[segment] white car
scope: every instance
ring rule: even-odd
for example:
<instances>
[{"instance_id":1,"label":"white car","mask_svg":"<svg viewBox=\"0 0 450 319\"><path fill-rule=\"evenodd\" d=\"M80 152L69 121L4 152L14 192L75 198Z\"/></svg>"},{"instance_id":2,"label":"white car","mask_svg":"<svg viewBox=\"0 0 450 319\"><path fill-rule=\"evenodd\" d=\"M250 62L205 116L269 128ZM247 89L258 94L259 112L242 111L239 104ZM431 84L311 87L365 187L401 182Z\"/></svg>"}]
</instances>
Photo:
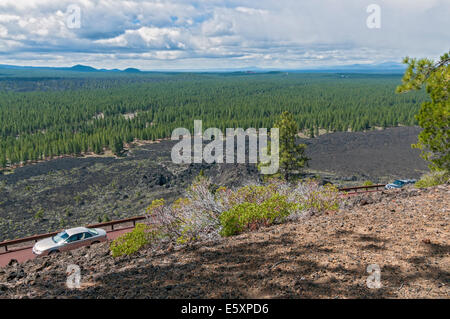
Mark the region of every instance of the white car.
<instances>
[{"instance_id":1,"label":"white car","mask_svg":"<svg viewBox=\"0 0 450 319\"><path fill-rule=\"evenodd\" d=\"M107 241L106 231L100 228L94 228L94 229L82 227L78 227L65 230L54 236L39 241L34 245L32 250L35 255L47 255L64 251L75 249L97 243Z\"/></svg>"},{"instance_id":2,"label":"white car","mask_svg":"<svg viewBox=\"0 0 450 319\"><path fill-rule=\"evenodd\" d=\"M408 184L412 184L416 183L416 180L414 179L408 179L404 180L396 180L392 183L386 185L385 188L386 189L390 189L401 188L406 185Z\"/></svg>"}]
</instances>

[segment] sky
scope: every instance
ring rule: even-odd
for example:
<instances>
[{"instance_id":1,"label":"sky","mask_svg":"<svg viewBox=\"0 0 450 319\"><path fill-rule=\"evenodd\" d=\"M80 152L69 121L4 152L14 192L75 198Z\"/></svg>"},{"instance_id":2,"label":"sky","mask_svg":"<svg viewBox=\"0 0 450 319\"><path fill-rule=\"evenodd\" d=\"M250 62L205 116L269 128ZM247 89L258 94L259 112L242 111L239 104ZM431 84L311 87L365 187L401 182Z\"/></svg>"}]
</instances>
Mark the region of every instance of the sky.
<instances>
[{"instance_id":1,"label":"sky","mask_svg":"<svg viewBox=\"0 0 450 319\"><path fill-rule=\"evenodd\" d=\"M0 64L7 64L31 66L71 66L77 64L89 65L99 68L120 68L135 67L143 70L247 68L254 67L274 69L305 69L318 67L354 64L376 64L386 62L400 62L404 56L437 58L450 49L450 0L239 0L166 0L156 1L134 0L0 0Z\"/></svg>"}]
</instances>

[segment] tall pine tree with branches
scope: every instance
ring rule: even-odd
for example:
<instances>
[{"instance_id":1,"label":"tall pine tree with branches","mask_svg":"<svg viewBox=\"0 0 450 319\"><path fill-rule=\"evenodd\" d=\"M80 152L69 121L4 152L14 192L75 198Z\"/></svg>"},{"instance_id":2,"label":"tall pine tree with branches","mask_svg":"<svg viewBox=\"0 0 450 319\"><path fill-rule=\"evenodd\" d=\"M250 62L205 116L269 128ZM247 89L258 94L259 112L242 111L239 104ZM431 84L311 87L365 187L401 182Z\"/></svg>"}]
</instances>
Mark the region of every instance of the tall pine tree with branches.
<instances>
[{"instance_id":1,"label":"tall pine tree with branches","mask_svg":"<svg viewBox=\"0 0 450 319\"><path fill-rule=\"evenodd\" d=\"M439 61L435 62L429 59L417 59L405 58L403 62L408 65L407 69L402 80L402 85L397 87L397 93L407 92L411 90L419 90L425 85L426 91L430 95L431 101L427 101L422 104L418 114L415 116L419 124L423 129L418 138L418 143L412 146L422 150L422 156L425 160L430 161L430 169L435 170L443 170L450 171L450 103L449 99L450 81L450 52L444 54Z\"/></svg>"},{"instance_id":2,"label":"tall pine tree with branches","mask_svg":"<svg viewBox=\"0 0 450 319\"><path fill-rule=\"evenodd\" d=\"M274 125L274 127L279 128L279 171L272 177L281 177L286 180L291 181L299 177L303 168L306 166L309 159L304 154L306 148L306 144L297 144L296 139L298 132L298 126L290 112L284 111ZM269 143L269 153L270 151L270 141Z\"/></svg>"}]
</instances>

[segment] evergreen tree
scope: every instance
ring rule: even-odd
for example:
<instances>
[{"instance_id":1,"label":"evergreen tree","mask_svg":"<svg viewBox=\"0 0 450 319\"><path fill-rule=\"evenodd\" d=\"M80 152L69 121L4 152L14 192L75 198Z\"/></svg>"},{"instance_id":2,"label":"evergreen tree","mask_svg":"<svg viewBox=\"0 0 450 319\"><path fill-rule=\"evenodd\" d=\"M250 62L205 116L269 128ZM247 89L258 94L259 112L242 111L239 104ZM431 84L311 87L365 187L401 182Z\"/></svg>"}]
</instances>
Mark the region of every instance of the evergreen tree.
<instances>
[{"instance_id":1,"label":"evergreen tree","mask_svg":"<svg viewBox=\"0 0 450 319\"><path fill-rule=\"evenodd\" d=\"M309 136L310 138L314 138L315 136L314 131L314 127L310 127L309 132Z\"/></svg>"},{"instance_id":2,"label":"evergreen tree","mask_svg":"<svg viewBox=\"0 0 450 319\"><path fill-rule=\"evenodd\" d=\"M110 147L112 151L115 155L121 155L123 150L123 141L118 137L114 137L111 142Z\"/></svg>"},{"instance_id":3,"label":"evergreen tree","mask_svg":"<svg viewBox=\"0 0 450 319\"><path fill-rule=\"evenodd\" d=\"M422 150L422 157L431 162L430 168L434 170L445 170L450 171L450 103L449 99L450 83L450 52L444 54L437 63L428 59L415 59L405 58L404 63L408 65L407 69L402 80L402 84L397 89L397 93L406 92L412 90L420 90L425 85L427 93L430 95L431 100L423 103L416 117L419 124L423 129L418 138L418 143L412 146Z\"/></svg>"},{"instance_id":4,"label":"evergreen tree","mask_svg":"<svg viewBox=\"0 0 450 319\"><path fill-rule=\"evenodd\" d=\"M286 180L292 180L299 176L303 167L306 165L309 159L303 154L306 148L306 144L297 144L296 139L298 132L298 127L292 116L288 111L284 111L274 125L274 127L279 128L279 171L275 176L280 176Z\"/></svg>"},{"instance_id":5,"label":"evergreen tree","mask_svg":"<svg viewBox=\"0 0 450 319\"><path fill-rule=\"evenodd\" d=\"M0 150L1 154L0 152L0 167L5 168L7 164L6 153L2 150Z\"/></svg>"}]
</instances>

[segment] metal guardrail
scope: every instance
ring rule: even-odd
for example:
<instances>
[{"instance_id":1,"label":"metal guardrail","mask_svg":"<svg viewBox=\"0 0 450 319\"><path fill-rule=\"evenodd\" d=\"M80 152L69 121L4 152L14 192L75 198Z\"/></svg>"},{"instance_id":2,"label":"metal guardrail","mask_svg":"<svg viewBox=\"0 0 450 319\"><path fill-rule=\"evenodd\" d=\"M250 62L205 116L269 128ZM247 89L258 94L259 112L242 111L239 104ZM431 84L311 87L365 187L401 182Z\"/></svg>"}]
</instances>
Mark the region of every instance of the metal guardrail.
<instances>
[{"instance_id":1,"label":"metal guardrail","mask_svg":"<svg viewBox=\"0 0 450 319\"><path fill-rule=\"evenodd\" d=\"M368 191L371 189L373 189L377 190L380 188L384 189L386 185L387 184L377 184L375 185L360 186L354 187L339 188L339 191L342 192L347 192L351 191L358 192L359 190L363 190Z\"/></svg>"},{"instance_id":2,"label":"metal guardrail","mask_svg":"<svg viewBox=\"0 0 450 319\"><path fill-rule=\"evenodd\" d=\"M89 225L86 227L91 228L99 228L104 227L111 226L111 231L113 231L115 225L127 223L132 222L133 224L133 226L135 226L137 221L146 219L146 217L144 216L135 216L137 217L132 217L125 219L112 221L95 224ZM0 245L1 247L1 242Z\"/></svg>"},{"instance_id":3,"label":"metal guardrail","mask_svg":"<svg viewBox=\"0 0 450 319\"><path fill-rule=\"evenodd\" d=\"M4 247L5 252L8 252L8 246L18 245L18 244L30 242L36 242L41 239L51 237L59 233L59 231L55 232L36 235L28 237L17 239L0 242L0 248ZM110 231L114 231L114 226L127 223L132 223L134 227L137 221L143 220L147 217L143 216L138 216L130 218L94 224L85 227L92 228L111 227ZM353 191L356 193L360 190L368 191L372 189L378 190L380 188L384 188L386 184L376 184L378 185L361 186L353 187L339 188L339 192L346 192Z\"/></svg>"},{"instance_id":4,"label":"metal guardrail","mask_svg":"<svg viewBox=\"0 0 450 319\"><path fill-rule=\"evenodd\" d=\"M0 242L0 248L4 247L5 252L8 252L8 246L11 246L29 242L36 242L41 239L51 237L59 233L60 231L55 232L36 235L28 237L17 239ZM86 227L91 228L111 227L110 231L114 231L114 226L119 224L132 223L134 227L137 221L142 220L146 218L145 216L138 216L125 219L106 222L102 223L94 224L86 226Z\"/></svg>"}]
</instances>

